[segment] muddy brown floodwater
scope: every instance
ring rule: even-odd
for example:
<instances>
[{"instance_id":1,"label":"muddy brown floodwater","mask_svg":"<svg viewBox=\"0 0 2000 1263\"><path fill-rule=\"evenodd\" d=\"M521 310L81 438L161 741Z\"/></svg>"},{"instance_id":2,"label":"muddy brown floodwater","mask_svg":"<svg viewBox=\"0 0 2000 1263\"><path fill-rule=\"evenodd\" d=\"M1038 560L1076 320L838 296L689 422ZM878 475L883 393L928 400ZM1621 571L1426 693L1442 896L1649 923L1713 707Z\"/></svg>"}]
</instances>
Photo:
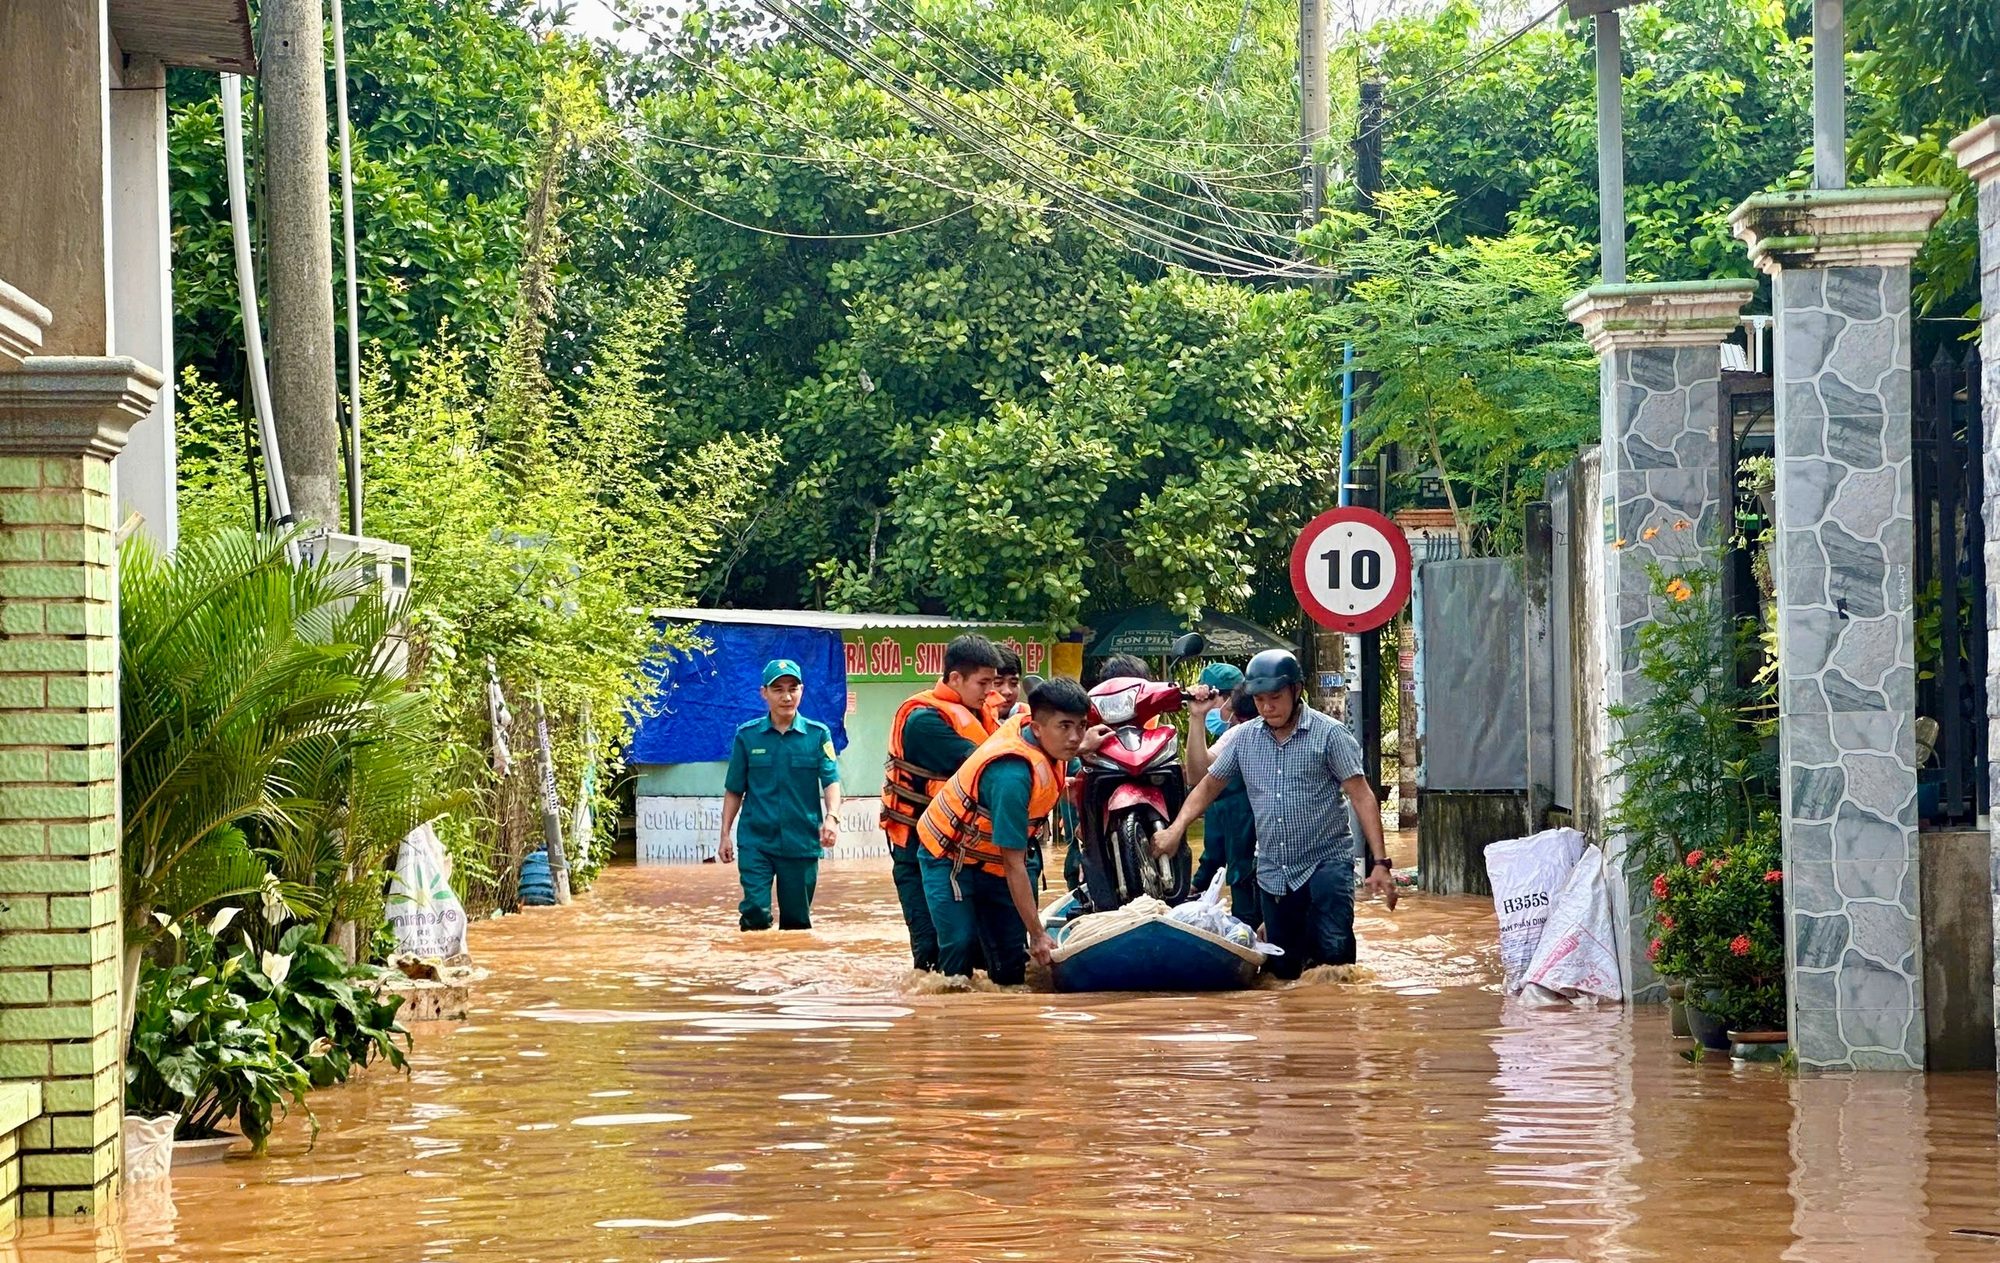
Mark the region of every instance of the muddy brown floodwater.
<instances>
[{"instance_id":1,"label":"muddy brown floodwater","mask_svg":"<svg viewBox=\"0 0 2000 1263\"><path fill-rule=\"evenodd\" d=\"M1409 897L1394 915L1365 904L1359 922L1367 977L1215 996L924 994L910 986L887 864L828 865L812 933L737 935L732 871L714 868L613 869L581 903L477 926L472 947L491 974L468 1023L420 1028L408 1077L380 1070L312 1099L322 1130L314 1147L298 1124L281 1129L269 1157L177 1172L172 1207L134 1202L116 1222L25 1225L0 1259L315 1260L1063 1260L1130 1261L1319 1259L1532 1260L2000 1260L2000 1164L1993 1076L1805 1076L1680 1058L1659 1012L1529 1013L1498 994L1490 902Z\"/></svg>"}]
</instances>

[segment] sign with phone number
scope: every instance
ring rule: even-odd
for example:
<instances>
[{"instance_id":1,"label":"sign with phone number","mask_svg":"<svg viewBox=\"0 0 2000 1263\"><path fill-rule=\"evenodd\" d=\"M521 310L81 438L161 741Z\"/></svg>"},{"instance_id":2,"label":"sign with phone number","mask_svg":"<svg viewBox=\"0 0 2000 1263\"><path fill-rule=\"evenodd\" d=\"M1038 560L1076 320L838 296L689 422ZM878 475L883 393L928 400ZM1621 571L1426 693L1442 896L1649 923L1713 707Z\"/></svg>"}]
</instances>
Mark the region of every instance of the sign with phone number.
<instances>
[{"instance_id":1,"label":"sign with phone number","mask_svg":"<svg viewBox=\"0 0 2000 1263\"><path fill-rule=\"evenodd\" d=\"M924 629L901 631L848 631L843 636L847 676L850 683L931 681L941 677L946 647L960 631L948 628ZM1043 628L1023 628L985 631L997 646L1015 651L1022 659L1024 674L1048 674L1055 636Z\"/></svg>"}]
</instances>

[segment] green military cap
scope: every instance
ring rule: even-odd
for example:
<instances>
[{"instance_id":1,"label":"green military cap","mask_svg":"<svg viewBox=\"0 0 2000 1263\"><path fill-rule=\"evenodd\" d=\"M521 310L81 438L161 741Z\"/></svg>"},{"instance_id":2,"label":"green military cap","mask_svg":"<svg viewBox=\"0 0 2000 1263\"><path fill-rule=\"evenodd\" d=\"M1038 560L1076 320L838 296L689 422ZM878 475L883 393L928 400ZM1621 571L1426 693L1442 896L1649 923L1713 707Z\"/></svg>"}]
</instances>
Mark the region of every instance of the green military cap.
<instances>
[{"instance_id":1,"label":"green military cap","mask_svg":"<svg viewBox=\"0 0 2000 1263\"><path fill-rule=\"evenodd\" d=\"M787 676L803 681L802 670L796 661L781 658L769 661L765 666L762 673L762 682L767 687L779 679Z\"/></svg>"}]
</instances>

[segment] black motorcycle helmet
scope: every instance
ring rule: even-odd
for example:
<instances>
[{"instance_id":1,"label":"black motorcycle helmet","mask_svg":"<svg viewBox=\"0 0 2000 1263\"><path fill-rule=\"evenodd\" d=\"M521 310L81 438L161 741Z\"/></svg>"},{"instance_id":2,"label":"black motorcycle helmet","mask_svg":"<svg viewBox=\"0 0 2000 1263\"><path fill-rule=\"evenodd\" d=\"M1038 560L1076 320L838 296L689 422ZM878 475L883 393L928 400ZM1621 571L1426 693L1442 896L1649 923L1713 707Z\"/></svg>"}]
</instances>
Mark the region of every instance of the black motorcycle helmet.
<instances>
[{"instance_id":1,"label":"black motorcycle helmet","mask_svg":"<svg viewBox=\"0 0 2000 1263\"><path fill-rule=\"evenodd\" d=\"M1245 669L1244 689L1253 697L1274 692L1289 687L1304 687L1304 673L1295 655L1287 650L1272 649L1260 652L1251 659Z\"/></svg>"}]
</instances>

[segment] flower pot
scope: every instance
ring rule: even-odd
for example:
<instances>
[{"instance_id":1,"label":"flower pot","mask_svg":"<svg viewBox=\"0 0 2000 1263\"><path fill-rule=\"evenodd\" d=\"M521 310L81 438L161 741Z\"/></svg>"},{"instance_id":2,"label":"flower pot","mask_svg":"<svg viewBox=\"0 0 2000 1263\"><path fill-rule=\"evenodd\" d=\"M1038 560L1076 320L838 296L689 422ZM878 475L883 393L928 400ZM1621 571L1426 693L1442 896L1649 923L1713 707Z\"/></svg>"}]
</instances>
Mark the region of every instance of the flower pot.
<instances>
[{"instance_id":1,"label":"flower pot","mask_svg":"<svg viewBox=\"0 0 2000 1263\"><path fill-rule=\"evenodd\" d=\"M1684 1039L1692 1037L1685 1000L1686 985L1682 980L1667 980L1668 1012L1671 1037Z\"/></svg>"},{"instance_id":2,"label":"flower pot","mask_svg":"<svg viewBox=\"0 0 2000 1263\"><path fill-rule=\"evenodd\" d=\"M128 1114L123 1118L122 1135L124 1153L123 1177L125 1184L134 1185L164 1180L169 1176L175 1157L174 1132L180 1120L180 1115L170 1113L151 1118Z\"/></svg>"},{"instance_id":3,"label":"flower pot","mask_svg":"<svg viewBox=\"0 0 2000 1263\"><path fill-rule=\"evenodd\" d=\"M225 1157L231 1149L242 1141L243 1137L231 1134L174 1141L173 1146L173 1167L182 1167L215 1162Z\"/></svg>"},{"instance_id":4,"label":"flower pot","mask_svg":"<svg viewBox=\"0 0 2000 1263\"><path fill-rule=\"evenodd\" d=\"M1789 1031L1732 1031L1728 1033L1732 1060L1748 1062L1776 1062L1783 1058L1789 1047Z\"/></svg>"},{"instance_id":5,"label":"flower pot","mask_svg":"<svg viewBox=\"0 0 2000 1263\"><path fill-rule=\"evenodd\" d=\"M1730 1042L1725 1023L1710 1011L1701 1007L1701 1000L1711 997L1719 997L1719 993L1703 987L1694 993L1702 999L1692 999L1685 1007L1692 1036L1706 1049L1719 1052L1729 1050Z\"/></svg>"}]
</instances>

